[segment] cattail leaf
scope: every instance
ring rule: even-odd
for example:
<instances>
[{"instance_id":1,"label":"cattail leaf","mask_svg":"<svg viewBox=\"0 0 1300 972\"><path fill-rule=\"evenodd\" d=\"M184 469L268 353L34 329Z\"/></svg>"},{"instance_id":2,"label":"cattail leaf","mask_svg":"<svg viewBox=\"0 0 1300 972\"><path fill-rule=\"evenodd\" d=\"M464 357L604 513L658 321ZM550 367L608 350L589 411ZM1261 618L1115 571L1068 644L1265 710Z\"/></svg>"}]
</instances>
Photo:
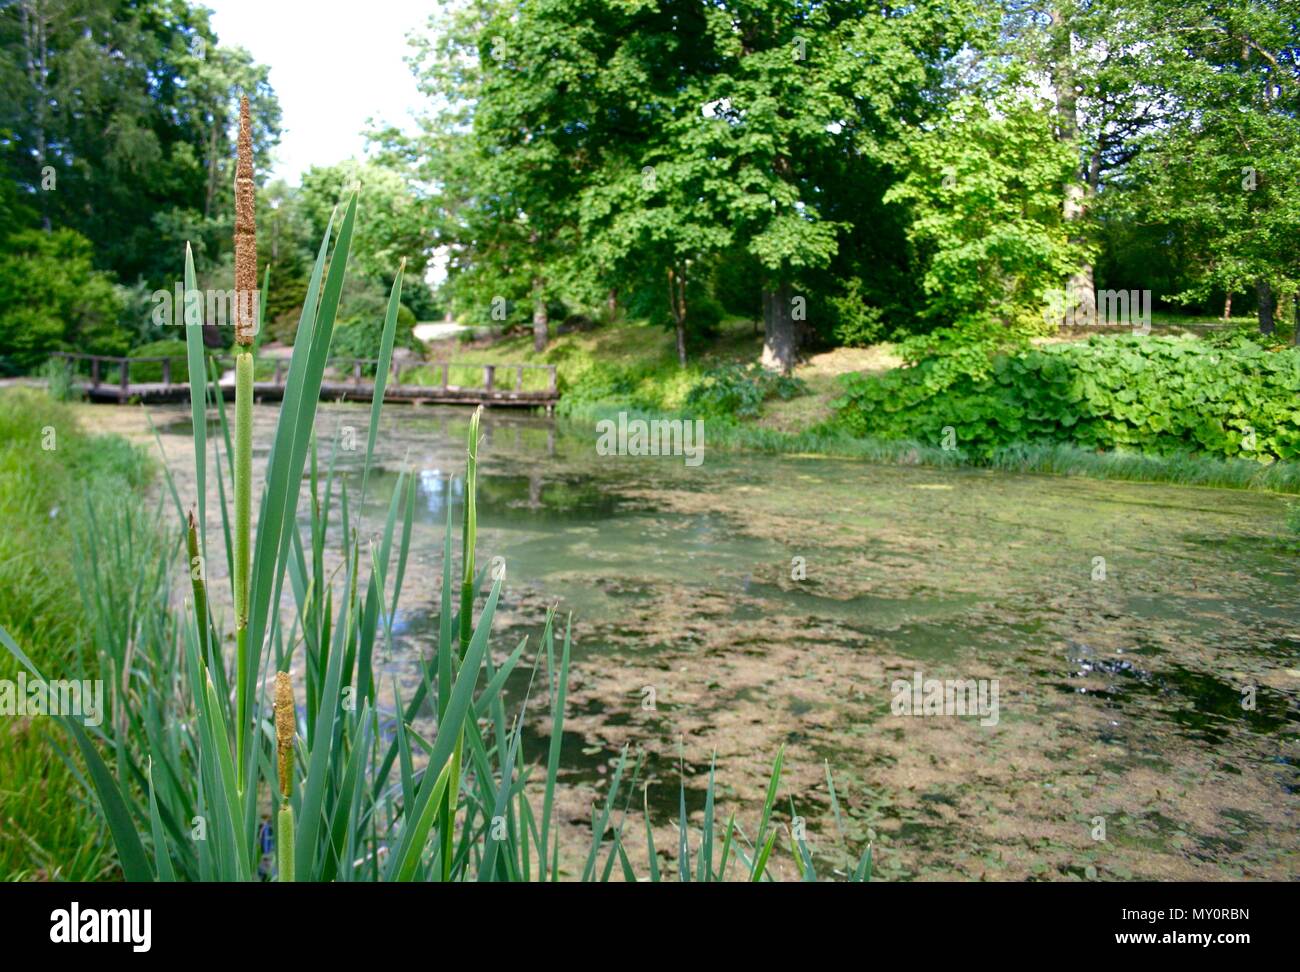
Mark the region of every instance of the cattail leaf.
<instances>
[{"instance_id":1,"label":"cattail leaf","mask_svg":"<svg viewBox=\"0 0 1300 972\"><path fill-rule=\"evenodd\" d=\"M553 809L555 784L558 777L560 752L562 743L564 712L568 679L571 643L570 639L572 615L567 622L561 658L559 676L553 703L551 732L548 753L547 773L540 827L539 863L540 879L546 881L546 856L550 853L549 832ZM543 636L548 655L548 684L553 666L553 632L554 608L548 610ZM558 848L558 834L555 842Z\"/></svg>"},{"instance_id":2,"label":"cattail leaf","mask_svg":"<svg viewBox=\"0 0 1300 972\"><path fill-rule=\"evenodd\" d=\"M438 733L429 762L430 769L440 769L440 776L451 771L451 757L459 742L460 732L471 704L499 595L502 582L498 579L491 590L452 689L446 711L439 722ZM407 825L403 830L397 851L392 855L391 871L403 880L409 879L421 852L434 817L427 812L435 781L426 772L415 806L407 810Z\"/></svg>"},{"instance_id":3,"label":"cattail leaf","mask_svg":"<svg viewBox=\"0 0 1300 972\"><path fill-rule=\"evenodd\" d=\"M620 787L621 780L626 764L628 749L626 745L622 749L615 771L613 775L602 815L598 824L593 827L592 842L582 876L582 881L589 881L593 876L604 834L610 818L613 805Z\"/></svg>"},{"instance_id":4,"label":"cattail leaf","mask_svg":"<svg viewBox=\"0 0 1300 972\"><path fill-rule=\"evenodd\" d=\"M154 855L158 879L165 882L174 882L176 877L171 860L159 809L156 789L154 785L152 760L148 769L149 784L149 797L151 828L154 847Z\"/></svg>"},{"instance_id":5,"label":"cattail leaf","mask_svg":"<svg viewBox=\"0 0 1300 972\"><path fill-rule=\"evenodd\" d=\"M193 315L188 314L189 296L199 294L196 272L191 248L187 242L185 254L184 279L185 297L178 311L182 316L186 344L191 406L192 434L194 442L194 461L200 552L206 565L206 440L207 436L206 417L207 395L205 356L201 313Z\"/></svg>"},{"instance_id":6,"label":"cattail leaf","mask_svg":"<svg viewBox=\"0 0 1300 972\"><path fill-rule=\"evenodd\" d=\"M385 389L390 370L405 266L403 259L392 284L382 335L373 388L371 410L362 484L362 503L364 503Z\"/></svg>"},{"instance_id":7,"label":"cattail leaf","mask_svg":"<svg viewBox=\"0 0 1300 972\"><path fill-rule=\"evenodd\" d=\"M650 879L654 884L661 881L648 804L648 785L643 792L643 806L649 862Z\"/></svg>"}]
</instances>

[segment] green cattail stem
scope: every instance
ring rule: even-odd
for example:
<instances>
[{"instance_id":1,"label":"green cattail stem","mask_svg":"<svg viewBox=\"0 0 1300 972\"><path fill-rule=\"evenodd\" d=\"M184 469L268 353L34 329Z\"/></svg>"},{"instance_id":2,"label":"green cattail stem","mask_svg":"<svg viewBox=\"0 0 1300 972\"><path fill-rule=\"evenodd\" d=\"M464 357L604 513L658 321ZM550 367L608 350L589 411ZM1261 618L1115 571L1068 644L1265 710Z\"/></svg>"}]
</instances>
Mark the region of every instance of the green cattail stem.
<instances>
[{"instance_id":1,"label":"green cattail stem","mask_svg":"<svg viewBox=\"0 0 1300 972\"><path fill-rule=\"evenodd\" d=\"M236 695L237 726L236 735L238 778L241 788L244 780L244 739L248 721L248 657L247 635L251 553L251 494L253 358L250 352L244 352L236 355L236 390L234 460L235 494L235 560L234 595L236 619L237 676Z\"/></svg>"},{"instance_id":2,"label":"green cattail stem","mask_svg":"<svg viewBox=\"0 0 1300 972\"><path fill-rule=\"evenodd\" d=\"M282 804L277 817L276 842L277 849L278 877L279 882L293 882L295 878L295 865L294 844L295 840L294 817L291 804L287 800Z\"/></svg>"}]
</instances>

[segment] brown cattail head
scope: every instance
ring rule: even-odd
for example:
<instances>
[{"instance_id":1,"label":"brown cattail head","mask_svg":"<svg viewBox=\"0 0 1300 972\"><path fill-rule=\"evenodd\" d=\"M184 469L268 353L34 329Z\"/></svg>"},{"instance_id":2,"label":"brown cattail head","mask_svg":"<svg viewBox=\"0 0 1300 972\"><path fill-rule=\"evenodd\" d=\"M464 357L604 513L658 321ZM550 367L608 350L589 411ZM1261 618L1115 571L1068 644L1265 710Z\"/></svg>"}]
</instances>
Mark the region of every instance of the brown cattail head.
<instances>
[{"instance_id":1,"label":"brown cattail head","mask_svg":"<svg viewBox=\"0 0 1300 972\"><path fill-rule=\"evenodd\" d=\"M277 672L275 683L274 708L277 750L279 782L281 792L286 800L291 795L292 787L293 755L293 746L296 727L296 714L291 679L287 672Z\"/></svg>"},{"instance_id":2,"label":"brown cattail head","mask_svg":"<svg viewBox=\"0 0 1300 972\"><path fill-rule=\"evenodd\" d=\"M235 188L235 227L234 231L236 300L234 310L236 342L243 347L251 346L257 329L256 269L257 259L254 197L253 158L249 104L247 96L241 96Z\"/></svg>"}]
</instances>

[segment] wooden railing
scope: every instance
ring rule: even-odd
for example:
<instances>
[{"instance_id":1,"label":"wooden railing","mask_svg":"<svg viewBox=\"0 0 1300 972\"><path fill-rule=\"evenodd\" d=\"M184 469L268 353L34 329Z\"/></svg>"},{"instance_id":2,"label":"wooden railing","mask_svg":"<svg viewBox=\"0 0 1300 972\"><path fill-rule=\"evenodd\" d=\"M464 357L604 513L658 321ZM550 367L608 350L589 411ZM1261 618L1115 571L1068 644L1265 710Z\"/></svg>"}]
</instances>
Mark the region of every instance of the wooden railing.
<instances>
[{"instance_id":1,"label":"wooden railing","mask_svg":"<svg viewBox=\"0 0 1300 972\"><path fill-rule=\"evenodd\" d=\"M556 365L401 361L393 360L390 365L385 394L398 398L419 399L422 391L445 395L455 392L480 392L496 400L538 399L553 402L558 396ZM89 364L88 382L85 387L92 392L114 389L110 394L122 401L135 397L173 393L188 389L188 382L172 381L173 361L186 360L180 356L127 357L58 352L52 356L66 361L74 371ZM373 382L366 379L379 367L378 359L348 357L330 358L326 367L336 375L347 375L357 397L373 394ZM289 359L276 358L271 381L254 381L259 394L283 388L288 374ZM132 364L161 363L161 382L130 383L130 371ZM437 385L402 385L402 376L417 369L441 369L441 383ZM449 384L452 369L482 369L482 384L471 389ZM546 372L546 390L524 390L524 373L529 370ZM205 361L214 361L221 368L234 366L234 355L205 355ZM328 380L322 384L323 393L327 385L336 396L348 392L346 378L343 383ZM113 366L119 370L115 381L107 382L105 371ZM513 376L513 389L510 382L498 383L503 375Z\"/></svg>"}]
</instances>

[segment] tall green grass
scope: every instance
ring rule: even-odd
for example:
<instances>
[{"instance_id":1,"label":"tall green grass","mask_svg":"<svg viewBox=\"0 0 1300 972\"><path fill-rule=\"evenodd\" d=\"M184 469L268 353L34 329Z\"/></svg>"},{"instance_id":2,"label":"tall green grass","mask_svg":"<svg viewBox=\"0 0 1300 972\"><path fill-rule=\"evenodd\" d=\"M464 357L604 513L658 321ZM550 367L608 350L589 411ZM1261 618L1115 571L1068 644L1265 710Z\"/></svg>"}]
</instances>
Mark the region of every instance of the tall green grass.
<instances>
[{"instance_id":1,"label":"tall green grass","mask_svg":"<svg viewBox=\"0 0 1300 972\"><path fill-rule=\"evenodd\" d=\"M127 516L123 498L136 495L152 475L152 465L141 450L116 437L94 437L83 431L72 408L33 388L14 388L0 392L0 593L0 624L29 646L37 663L62 675L72 665L89 619L79 595L77 539L92 517ZM78 786L73 772L61 761L44 719L0 719L0 879L43 878L92 879L110 874L114 864L102 845L101 828ZM7 652L0 652L0 679L14 679L20 668Z\"/></svg>"},{"instance_id":2,"label":"tall green grass","mask_svg":"<svg viewBox=\"0 0 1300 972\"><path fill-rule=\"evenodd\" d=\"M393 649L394 621L410 552L417 478L402 470L381 529L371 537L361 525L384 395L375 390L358 496L336 473L338 443L317 443L315 417L356 218L356 196L350 198L336 232L332 217L315 261L259 497L253 495L247 474L252 424L241 414L232 433L222 398L203 377L201 334L196 324L186 327L191 367L195 497L184 497L168 474L175 524L150 566L141 570L135 549L112 524L94 523L84 538L82 594L95 608L82 670L112 685L111 716L98 728L60 720L85 767L85 781L109 828L122 873L129 880L538 881L664 878L647 812L644 825L649 874L635 873L628 852L641 763L624 750L592 819L589 844L579 860L562 860L555 810L571 652L570 631L550 612L533 655L531 681L541 695L508 712L502 688L525 661L529 641L521 640L499 663L488 648L503 579L488 584L476 560L478 412L469 423L458 562L453 554L456 525L449 507L442 543L442 582L436 643L420 662L418 686L405 697L396 682L382 699L375 661ZM792 832L782 845L777 806L783 756L778 754L758 826L751 836L734 816L719 822L711 773L702 823L693 829L681 789L676 871L680 880L767 879L773 849L783 846L807 879L817 876L807 845ZM523 758L523 729L532 706L546 706L551 739L544 769ZM233 618L217 610L206 564L223 555L237 608ZM385 316L378 381L387 376L403 279L399 269ZM1 628L0 641L37 678L42 668ZM242 536L248 520L242 496L259 506L246 556ZM870 877L869 848L846 871L851 879ZM185 583L173 590L174 563L182 550L188 560ZM209 536L206 506L215 499L223 529ZM288 671L300 702L289 718L284 688ZM419 716L436 712L436 731L421 731ZM206 417L215 409L219 432L209 437ZM264 854L262 837L270 830L276 854ZM279 682L279 713L270 690ZM195 274L187 254L187 287Z\"/></svg>"}]
</instances>

